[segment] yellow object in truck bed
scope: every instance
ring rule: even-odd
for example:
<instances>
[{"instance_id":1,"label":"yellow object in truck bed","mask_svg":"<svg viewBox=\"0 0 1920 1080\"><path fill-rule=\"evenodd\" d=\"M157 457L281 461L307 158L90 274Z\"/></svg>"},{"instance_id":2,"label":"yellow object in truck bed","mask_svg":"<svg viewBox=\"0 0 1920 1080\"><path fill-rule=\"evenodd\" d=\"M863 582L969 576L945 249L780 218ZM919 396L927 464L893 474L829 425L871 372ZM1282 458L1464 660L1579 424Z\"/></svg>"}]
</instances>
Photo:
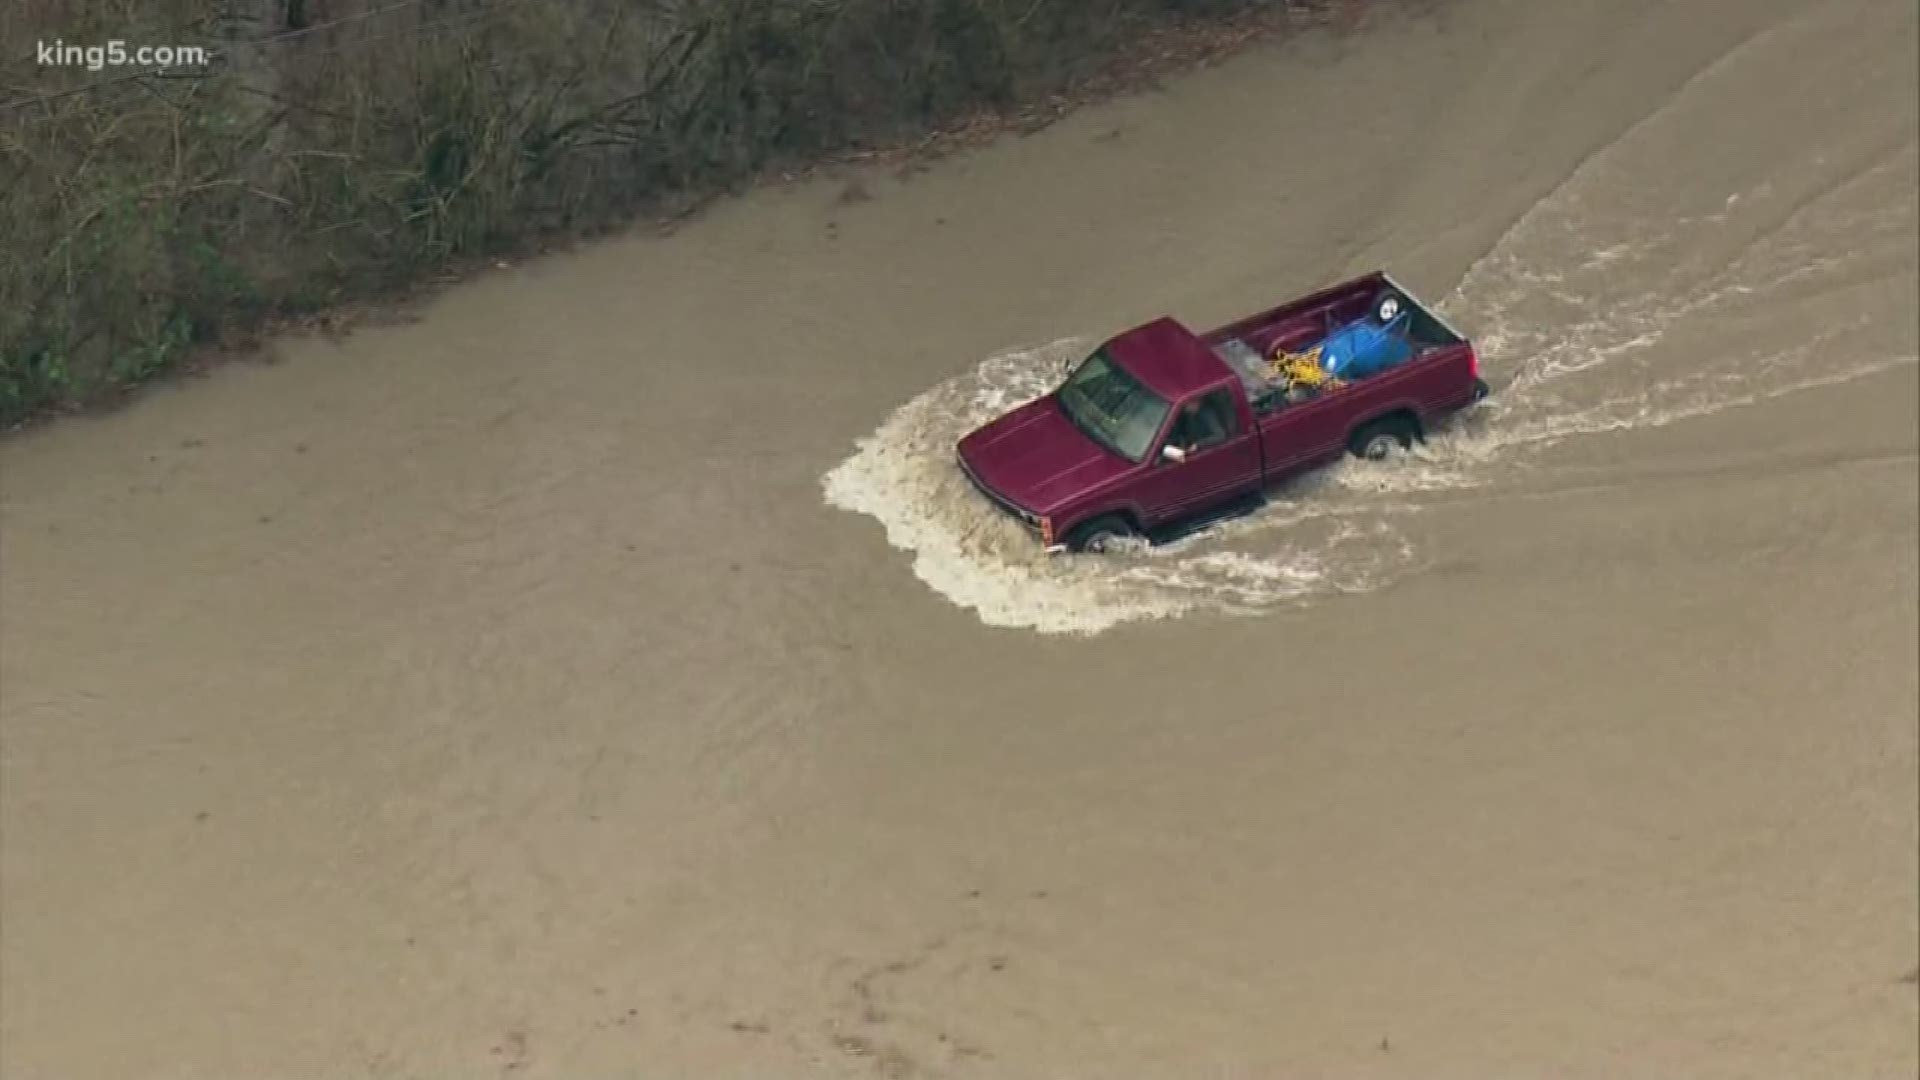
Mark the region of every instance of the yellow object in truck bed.
<instances>
[{"instance_id":1,"label":"yellow object in truck bed","mask_svg":"<svg viewBox=\"0 0 1920 1080\"><path fill-rule=\"evenodd\" d=\"M1320 350L1318 346L1303 353L1296 354L1283 351L1276 354L1269 363L1274 379L1289 388L1301 387L1330 389L1341 385L1341 381L1328 373L1320 365Z\"/></svg>"}]
</instances>

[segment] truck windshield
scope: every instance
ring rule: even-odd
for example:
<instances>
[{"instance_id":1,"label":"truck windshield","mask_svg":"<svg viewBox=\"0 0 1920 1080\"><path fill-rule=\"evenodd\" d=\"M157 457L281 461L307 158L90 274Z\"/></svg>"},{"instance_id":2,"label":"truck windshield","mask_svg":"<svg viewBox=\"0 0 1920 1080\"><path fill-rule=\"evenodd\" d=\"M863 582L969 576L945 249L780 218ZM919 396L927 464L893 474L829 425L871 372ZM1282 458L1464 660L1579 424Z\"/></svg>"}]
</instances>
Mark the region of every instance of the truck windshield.
<instances>
[{"instance_id":1,"label":"truck windshield","mask_svg":"<svg viewBox=\"0 0 1920 1080\"><path fill-rule=\"evenodd\" d=\"M1143 460L1170 407L1168 402L1149 390L1110 357L1104 348L1096 351L1071 374L1058 392L1058 400L1070 420L1093 440L1134 462Z\"/></svg>"}]
</instances>

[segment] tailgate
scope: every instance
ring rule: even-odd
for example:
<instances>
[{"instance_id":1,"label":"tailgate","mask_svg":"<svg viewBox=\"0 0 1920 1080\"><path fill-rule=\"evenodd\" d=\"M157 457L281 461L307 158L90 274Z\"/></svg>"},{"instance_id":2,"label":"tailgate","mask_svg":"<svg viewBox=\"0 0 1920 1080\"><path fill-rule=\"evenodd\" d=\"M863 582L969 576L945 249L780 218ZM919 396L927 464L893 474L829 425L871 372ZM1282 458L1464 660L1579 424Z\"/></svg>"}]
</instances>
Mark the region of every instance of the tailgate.
<instances>
[{"instance_id":1,"label":"tailgate","mask_svg":"<svg viewBox=\"0 0 1920 1080\"><path fill-rule=\"evenodd\" d=\"M1468 343L1468 339L1416 295L1388 274L1380 275L1385 283L1403 298L1411 312L1408 335L1416 345L1434 347Z\"/></svg>"}]
</instances>

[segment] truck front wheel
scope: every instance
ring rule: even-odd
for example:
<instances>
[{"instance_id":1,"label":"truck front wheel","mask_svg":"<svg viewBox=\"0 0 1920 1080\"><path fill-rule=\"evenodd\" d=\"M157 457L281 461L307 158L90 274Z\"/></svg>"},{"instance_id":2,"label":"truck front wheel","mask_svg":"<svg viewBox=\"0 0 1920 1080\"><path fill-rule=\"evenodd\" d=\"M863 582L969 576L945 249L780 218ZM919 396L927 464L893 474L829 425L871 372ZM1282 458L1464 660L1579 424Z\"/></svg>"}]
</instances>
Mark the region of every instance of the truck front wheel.
<instances>
[{"instance_id":1,"label":"truck front wheel","mask_svg":"<svg viewBox=\"0 0 1920 1080\"><path fill-rule=\"evenodd\" d=\"M1418 434L1417 426L1406 417L1396 415L1381 418L1364 425L1355 431L1350 440L1349 449L1354 456L1371 461L1383 460L1395 450L1410 448Z\"/></svg>"},{"instance_id":2,"label":"truck front wheel","mask_svg":"<svg viewBox=\"0 0 1920 1080\"><path fill-rule=\"evenodd\" d=\"M1109 515L1094 519L1075 529L1072 534L1069 545L1073 551L1089 553L1104 553L1117 549L1126 542L1137 538L1140 534L1131 522L1121 516Z\"/></svg>"}]
</instances>

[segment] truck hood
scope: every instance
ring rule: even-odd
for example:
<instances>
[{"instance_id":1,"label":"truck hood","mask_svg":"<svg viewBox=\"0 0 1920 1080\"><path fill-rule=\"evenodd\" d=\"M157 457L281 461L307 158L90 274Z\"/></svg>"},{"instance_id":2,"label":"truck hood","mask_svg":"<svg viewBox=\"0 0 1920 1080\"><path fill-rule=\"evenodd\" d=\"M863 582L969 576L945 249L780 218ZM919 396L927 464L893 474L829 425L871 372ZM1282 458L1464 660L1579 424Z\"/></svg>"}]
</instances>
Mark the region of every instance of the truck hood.
<instances>
[{"instance_id":1,"label":"truck hood","mask_svg":"<svg viewBox=\"0 0 1920 1080\"><path fill-rule=\"evenodd\" d=\"M1131 463L1093 441L1068 419L1050 394L1004 415L964 437L957 448L962 460L978 481L1018 506L1037 514L1049 514L1069 500L1093 489L1132 468Z\"/></svg>"}]
</instances>

